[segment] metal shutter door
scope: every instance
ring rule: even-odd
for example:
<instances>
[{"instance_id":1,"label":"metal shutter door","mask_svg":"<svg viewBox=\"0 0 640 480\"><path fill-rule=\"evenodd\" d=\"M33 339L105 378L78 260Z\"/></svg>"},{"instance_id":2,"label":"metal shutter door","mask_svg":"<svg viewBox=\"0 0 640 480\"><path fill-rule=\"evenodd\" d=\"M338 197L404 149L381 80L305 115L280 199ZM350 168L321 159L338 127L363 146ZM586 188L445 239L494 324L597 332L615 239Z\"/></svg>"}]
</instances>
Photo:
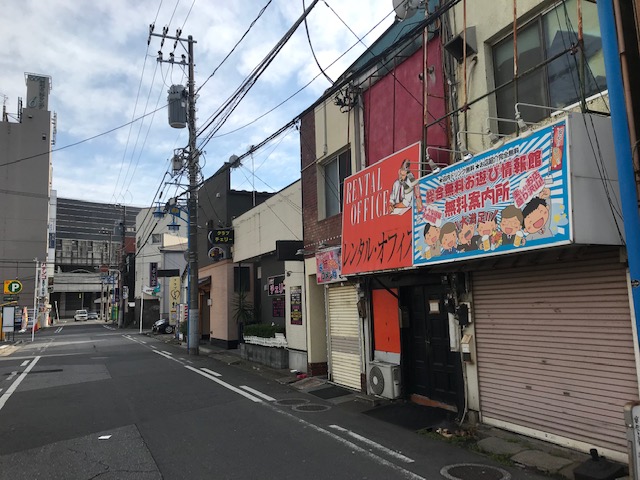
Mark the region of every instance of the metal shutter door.
<instances>
[{"instance_id":1,"label":"metal shutter door","mask_svg":"<svg viewBox=\"0 0 640 480\"><path fill-rule=\"evenodd\" d=\"M330 346L330 374L333 382L350 387L357 390L361 390L361 367L359 319L357 307L357 294L355 288L350 286L328 288L328 302Z\"/></svg>"},{"instance_id":2,"label":"metal shutter door","mask_svg":"<svg viewBox=\"0 0 640 480\"><path fill-rule=\"evenodd\" d=\"M626 453L626 447L623 407L626 402L638 397L638 386L625 270L616 255L596 253L587 260L477 272L473 276L473 292L476 324L477 354L481 409L484 421L490 424L492 419Z\"/></svg>"}]
</instances>

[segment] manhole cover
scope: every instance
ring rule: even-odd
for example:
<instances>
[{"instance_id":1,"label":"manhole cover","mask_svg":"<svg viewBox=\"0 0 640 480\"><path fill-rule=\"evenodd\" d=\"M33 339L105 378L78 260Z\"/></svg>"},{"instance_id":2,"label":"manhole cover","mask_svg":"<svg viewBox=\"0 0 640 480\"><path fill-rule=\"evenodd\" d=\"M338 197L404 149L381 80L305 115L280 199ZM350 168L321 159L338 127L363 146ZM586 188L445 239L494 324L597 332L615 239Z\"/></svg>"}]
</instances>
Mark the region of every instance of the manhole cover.
<instances>
[{"instance_id":1,"label":"manhole cover","mask_svg":"<svg viewBox=\"0 0 640 480\"><path fill-rule=\"evenodd\" d=\"M511 476L510 473L501 468L479 464L456 464L443 467L440 472L443 477L450 480L510 480Z\"/></svg>"},{"instance_id":2,"label":"manhole cover","mask_svg":"<svg viewBox=\"0 0 640 480\"><path fill-rule=\"evenodd\" d=\"M287 406L291 406L300 405L304 404L309 403L309 400L305 399L282 399L274 403L278 404L276 405Z\"/></svg>"},{"instance_id":3,"label":"manhole cover","mask_svg":"<svg viewBox=\"0 0 640 480\"><path fill-rule=\"evenodd\" d=\"M316 404L306 404L304 405L300 405L292 407L293 410L301 412L314 412L325 411L331 408L328 406Z\"/></svg>"}]
</instances>

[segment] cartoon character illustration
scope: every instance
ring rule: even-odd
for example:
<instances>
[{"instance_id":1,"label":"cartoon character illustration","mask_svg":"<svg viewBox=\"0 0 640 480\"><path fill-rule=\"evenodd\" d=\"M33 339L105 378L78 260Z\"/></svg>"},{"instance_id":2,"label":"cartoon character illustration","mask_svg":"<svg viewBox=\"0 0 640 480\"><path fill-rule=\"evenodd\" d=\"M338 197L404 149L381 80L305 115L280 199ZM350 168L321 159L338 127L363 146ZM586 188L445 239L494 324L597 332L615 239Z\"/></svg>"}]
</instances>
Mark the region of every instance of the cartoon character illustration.
<instances>
[{"instance_id":1,"label":"cartoon character illustration","mask_svg":"<svg viewBox=\"0 0 640 480\"><path fill-rule=\"evenodd\" d=\"M442 250L441 255L456 253L457 252L458 234L456 226L453 222L448 222L443 225L440 231L439 238Z\"/></svg>"},{"instance_id":2,"label":"cartoon character illustration","mask_svg":"<svg viewBox=\"0 0 640 480\"><path fill-rule=\"evenodd\" d=\"M439 256L441 252L440 235L441 229L434 225L427 223L424 229L424 238L426 246L425 250L423 254L426 259Z\"/></svg>"},{"instance_id":3,"label":"cartoon character illustration","mask_svg":"<svg viewBox=\"0 0 640 480\"><path fill-rule=\"evenodd\" d=\"M513 205L509 205L502 210L501 215L500 228L502 232L502 236L501 240L503 245L515 245L516 247L524 245L524 235L522 231L524 218L521 210Z\"/></svg>"},{"instance_id":4,"label":"cartoon character illustration","mask_svg":"<svg viewBox=\"0 0 640 480\"><path fill-rule=\"evenodd\" d=\"M549 227L551 215L550 201L548 204L546 200L550 195L550 189L544 188L538 196L531 199L524 208L522 212L524 220L523 221L527 241L543 238L553 237L553 233Z\"/></svg>"},{"instance_id":5,"label":"cartoon character illustration","mask_svg":"<svg viewBox=\"0 0 640 480\"><path fill-rule=\"evenodd\" d=\"M410 163L408 159L404 159L398 172L398 178L393 184L389 199L388 210L388 214L401 214L405 213L407 209L413 205L414 199L418 210L422 210L422 201L418 189L418 182L413 174L410 170ZM398 211L395 209L401 209Z\"/></svg>"},{"instance_id":6,"label":"cartoon character illustration","mask_svg":"<svg viewBox=\"0 0 640 480\"><path fill-rule=\"evenodd\" d=\"M478 245L481 237L479 235L475 234L476 228L474 223L463 223L458 234L458 251L463 252L469 251L473 251L478 249Z\"/></svg>"},{"instance_id":7,"label":"cartoon character illustration","mask_svg":"<svg viewBox=\"0 0 640 480\"><path fill-rule=\"evenodd\" d=\"M478 222L477 231L480 236L479 249L485 251L494 250L501 245L502 237L500 233L497 229L497 224L495 219L495 215L490 211L484 218Z\"/></svg>"}]
</instances>

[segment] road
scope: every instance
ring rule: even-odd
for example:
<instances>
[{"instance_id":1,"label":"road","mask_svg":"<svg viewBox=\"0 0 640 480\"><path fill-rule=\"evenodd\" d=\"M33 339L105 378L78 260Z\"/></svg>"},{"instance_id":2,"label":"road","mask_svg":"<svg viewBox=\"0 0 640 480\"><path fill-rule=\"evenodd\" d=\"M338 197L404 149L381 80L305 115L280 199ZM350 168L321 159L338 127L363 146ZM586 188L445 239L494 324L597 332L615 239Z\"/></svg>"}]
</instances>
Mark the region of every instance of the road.
<instances>
[{"instance_id":1,"label":"road","mask_svg":"<svg viewBox=\"0 0 640 480\"><path fill-rule=\"evenodd\" d=\"M68 322L37 333L33 344L26 335L22 344L0 349L0 479L273 479L389 479L432 480L444 478L439 471L446 465L466 463L496 465L491 459L362 414L352 403L342 405L305 393L260 374L228 364L206 355L189 357L182 346L166 344L161 339L95 322L76 324ZM513 479L536 480L546 478L524 471L509 469ZM503 475L482 477L499 480Z\"/></svg>"}]
</instances>

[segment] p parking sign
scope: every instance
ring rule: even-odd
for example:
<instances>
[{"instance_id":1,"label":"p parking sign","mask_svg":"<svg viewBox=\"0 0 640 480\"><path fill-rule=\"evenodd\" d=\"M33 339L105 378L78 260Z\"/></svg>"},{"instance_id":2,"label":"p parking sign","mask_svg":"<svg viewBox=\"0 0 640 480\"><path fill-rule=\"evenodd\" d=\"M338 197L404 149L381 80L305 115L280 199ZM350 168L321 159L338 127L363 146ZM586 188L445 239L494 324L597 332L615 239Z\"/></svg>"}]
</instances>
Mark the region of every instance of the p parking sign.
<instances>
[{"instance_id":1,"label":"p parking sign","mask_svg":"<svg viewBox=\"0 0 640 480\"><path fill-rule=\"evenodd\" d=\"M21 282L17 280L5 280L4 283L4 294L11 295L15 295L19 294L22 290L23 287Z\"/></svg>"}]
</instances>

